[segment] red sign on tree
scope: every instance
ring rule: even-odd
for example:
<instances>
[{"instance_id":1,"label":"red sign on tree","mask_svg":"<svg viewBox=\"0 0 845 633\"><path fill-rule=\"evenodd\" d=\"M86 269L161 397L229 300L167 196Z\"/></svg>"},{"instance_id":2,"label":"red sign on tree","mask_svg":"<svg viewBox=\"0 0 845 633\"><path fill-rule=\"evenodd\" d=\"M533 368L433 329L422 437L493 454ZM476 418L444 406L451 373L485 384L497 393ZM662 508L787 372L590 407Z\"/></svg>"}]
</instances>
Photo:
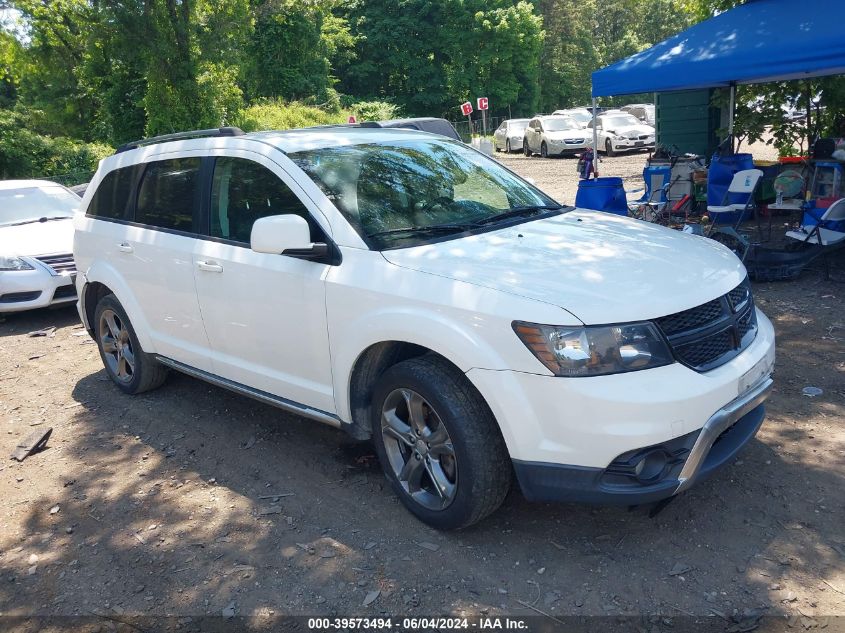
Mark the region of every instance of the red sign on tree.
<instances>
[{"instance_id":1,"label":"red sign on tree","mask_svg":"<svg viewBox=\"0 0 845 633\"><path fill-rule=\"evenodd\" d=\"M468 116L473 112L473 108L471 103L467 101L461 105L461 110L463 115Z\"/></svg>"},{"instance_id":2,"label":"red sign on tree","mask_svg":"<svg viewBox=\"0 0 845 633\"><path fill-rule=\"evenodd\" d=\"M481 97L477 98L477 108L482 111L484 110L488 110L488 98L486 97Z\"/></svg>"}]
</instances>

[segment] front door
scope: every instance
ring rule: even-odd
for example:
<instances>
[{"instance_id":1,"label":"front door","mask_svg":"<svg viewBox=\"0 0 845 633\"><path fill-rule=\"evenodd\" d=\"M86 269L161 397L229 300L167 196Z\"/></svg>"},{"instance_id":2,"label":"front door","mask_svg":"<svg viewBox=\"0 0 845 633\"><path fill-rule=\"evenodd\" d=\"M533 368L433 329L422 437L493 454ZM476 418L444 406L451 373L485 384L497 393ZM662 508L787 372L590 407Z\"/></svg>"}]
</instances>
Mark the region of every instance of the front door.
<instances>
[{"instance_id":1,"label":"front door","mask_svg":"<svg viewBox=\"0 0 845 633\"><path fill-rule=\"evenodd\" d=\"M277 165L268 159L253 154L251 159L240 155L217 156L214 161L206 235L195 252L193 265L200 308L212 350L213 372L222 377L331 414L335 411L328 340L324 277L331 266L283 255L256 253L250 249L250 234L255 220L270 215L297 214L309 221L313 241L325 241L325 234L301 199L283 179L291 180Z\"/></svg>"}]
</instances>

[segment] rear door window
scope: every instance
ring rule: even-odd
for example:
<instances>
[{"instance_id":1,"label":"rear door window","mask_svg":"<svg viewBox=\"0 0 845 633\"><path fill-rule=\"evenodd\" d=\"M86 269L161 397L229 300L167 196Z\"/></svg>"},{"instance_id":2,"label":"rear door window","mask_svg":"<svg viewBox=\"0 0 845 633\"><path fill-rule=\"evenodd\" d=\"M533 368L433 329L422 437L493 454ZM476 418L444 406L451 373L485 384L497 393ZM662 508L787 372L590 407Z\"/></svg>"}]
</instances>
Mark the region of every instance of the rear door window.
<instances>
[{"instance_id":1,"label":"rear door window","mask_svg":"<svg viewBox=\"0 0 845 633\"><path fill-rule=\"evenodd\" d=\"M127 219L132 188L137 170L135 166L130 166L116 169L110 172L102 179L89 204L86 213L90 216L107 219Z\"/></svg>"},{"instance_id":2,"label":"rear door window","mask_svg":"<svg viewBox=\"0 0 845 633\"><path fill-rule=\"evenodd\" d=\"M194 211L196 207L200 172L201 158L190 157L151 162L147 166L139 188L135 217L135 221L156 228L188 232L194 232Z\"/></svg>"}]
</instances>

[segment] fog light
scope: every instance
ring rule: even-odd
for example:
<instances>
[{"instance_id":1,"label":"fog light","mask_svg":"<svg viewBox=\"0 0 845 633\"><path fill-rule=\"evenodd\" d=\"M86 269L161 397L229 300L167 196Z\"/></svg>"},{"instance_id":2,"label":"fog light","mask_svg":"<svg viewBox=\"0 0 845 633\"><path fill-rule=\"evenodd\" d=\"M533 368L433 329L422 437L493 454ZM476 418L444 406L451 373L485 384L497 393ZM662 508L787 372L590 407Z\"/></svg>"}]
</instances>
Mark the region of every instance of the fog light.
<instances>
[{"instance_id":1,"label":"fog light","mask_svg":"<svg viewBox=\"0 0 845 633\"><path fill-rule=\"evenodd\" d=\"M661 478L666 470L670 457L666 452L660 449L656 449L645 454L637 463L634 467L634 472L638 480L645 483L652 482Z\"/></svg>"}]
</instances>

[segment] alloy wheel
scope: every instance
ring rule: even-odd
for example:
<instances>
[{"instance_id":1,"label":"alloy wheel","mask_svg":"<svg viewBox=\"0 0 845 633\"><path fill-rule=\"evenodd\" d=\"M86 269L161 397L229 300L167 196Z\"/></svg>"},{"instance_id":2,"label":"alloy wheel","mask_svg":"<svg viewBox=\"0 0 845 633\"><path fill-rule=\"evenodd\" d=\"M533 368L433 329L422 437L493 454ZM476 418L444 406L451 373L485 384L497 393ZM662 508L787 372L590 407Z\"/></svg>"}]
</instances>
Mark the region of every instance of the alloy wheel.
<instances>
[{"instance_id":1,"label":"alloy wheel","mask_svg":"<svg viewBox=\"0 0 845 633\"><path fill-rule=\"evenodd\" d=\"M407 494L422 506L432 510L443 510L451 504L457 492L457 465L454 448L448 431L437 413L428 401L415 391L404 387L390 392L383 403L381 418L382 440L390 466L399 483Z\"/></svg>"},{"instance_id":2,"label":"alloy wheel","mask_svg":"<svg viewBox=\"0 0 845 633\"><path fill-rule=\"evenodd\" d=\"M101 313L98 329L98 336L106 363L117 380L126 383L131 382L135 373L135 356L127 326L118 314L112 310L106 309Z\"/></svg>"}]
</instances>

